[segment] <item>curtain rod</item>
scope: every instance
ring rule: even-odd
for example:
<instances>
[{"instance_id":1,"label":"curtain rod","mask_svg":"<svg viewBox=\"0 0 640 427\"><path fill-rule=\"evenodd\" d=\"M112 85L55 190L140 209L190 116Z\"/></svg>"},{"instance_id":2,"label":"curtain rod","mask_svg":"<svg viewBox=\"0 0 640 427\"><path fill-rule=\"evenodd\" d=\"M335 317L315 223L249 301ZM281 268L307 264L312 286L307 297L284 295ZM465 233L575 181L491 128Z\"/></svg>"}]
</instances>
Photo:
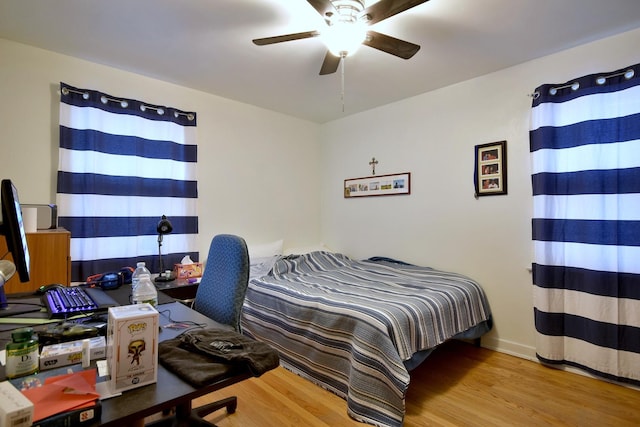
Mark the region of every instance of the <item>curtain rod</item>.
<instances>
[{"instance_id":1,"label":"curtain rod","mask_svg":"<svg viewBox=\"0 0 640 427\"><path fill-rule=\"evenodd\" d=\"M128 101L126 100L112 98L102 95L100 99L103 104L107 104L109 101L119 103L123 109L128 107ZM67 95L70 93L75 93L81 95L85 100L89 99L89 93L63 87L61 91L63 95ZM163 115L165 111L162 107L157 107L140 103L140 110L144 112L147 109L155 110L158 115ZM195 119L195 115L192 113L187 113L176 111L174 111L174 115L176 118L181 115L186 117L189 121L193 121Z\"/></svg>"},{"instance_id":2,"label":"curtain rod","mask_svg":"<svg viewBox=\"0 0 640 427\"><path fill-rule=\"evenodd\" d=\"M615 73L608 75L602 75L598 76L595 80L596 84L601 85L605 84L608 79L613 77L624 76L625 79L628 80L634 77L635 73L634 69L628 69L628 70ZM569 88L569 87L574 91L578 90L580 86L579 82L575 82L564 85L549 88L549 95L556 95L558 90ZM536 92L527 95L535 99L536 99L540 96L540 92Z\"/></svg>"}]
</instances>

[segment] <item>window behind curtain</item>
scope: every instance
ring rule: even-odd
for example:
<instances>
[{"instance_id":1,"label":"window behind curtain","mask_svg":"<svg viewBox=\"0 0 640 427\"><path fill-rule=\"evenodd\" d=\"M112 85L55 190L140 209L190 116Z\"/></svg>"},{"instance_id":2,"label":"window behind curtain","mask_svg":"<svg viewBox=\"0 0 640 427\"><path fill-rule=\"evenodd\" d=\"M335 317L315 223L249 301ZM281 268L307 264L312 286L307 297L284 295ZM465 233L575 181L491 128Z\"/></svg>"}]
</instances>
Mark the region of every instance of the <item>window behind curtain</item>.
<instances>
[{"instance_id":1,"label":"window behind curtain","mask_svg":"<svg viewBox=\"0 0 640 427\"><path fill-rule=\"evenodd\" d=\"M530 139L532 160L534 210L532 227L535 252L533 271L537 357L544 362L576 366L602 377L640 385L640 65L635 65L616 71L585 76L562 84L549 84L538 87L533 104Z\"/></svg>"},{"instance_id":2,"label":"window behind curtain","mask_svg":"<svg viewBox=\"0 0 640 427\"><path fill-rule=\"evenodd\" d=\"M61 83L60 122L60 142L57 193L59 224L71 232L72 281L84 281L89 275L115 270L144 261L152 272L158 272L159 268L157 223L165 214L173 225L173 232L162 239L162 255L165 268L170 268L187 254L198 261L197 242L198 224L196 167L197 163L196 114L176 109L113 96L92 90L80 89Z\"/></svg>"}]
</instances>

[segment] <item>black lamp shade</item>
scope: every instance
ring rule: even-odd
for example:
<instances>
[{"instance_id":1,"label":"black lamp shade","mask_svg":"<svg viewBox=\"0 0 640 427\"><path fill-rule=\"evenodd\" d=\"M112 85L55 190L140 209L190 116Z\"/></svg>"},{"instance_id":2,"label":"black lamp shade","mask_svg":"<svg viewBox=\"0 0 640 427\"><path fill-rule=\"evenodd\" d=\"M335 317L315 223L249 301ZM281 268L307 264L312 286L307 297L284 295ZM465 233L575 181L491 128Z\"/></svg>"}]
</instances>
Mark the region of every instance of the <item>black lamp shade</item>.
<instances>
[{"instance_id":1,"label":"black lamp shade","mask_svg":"<svg viewBox=\"0 0 640 427\"><path fill-rule=\"evenodd\" d=\"M158 255L160 267L160 275L154 280L157 282L167 282L175 280L175 275L169 272L168 275L164 268L161 249L162 244L163 236L172 232L173 228L171 222L167 219L166 215L162 215L161 219L158 223L157 227L158 237Z\"/></svg>"},{"instance_id":2,"label":"black lamp shade","mask_svg":"<svg viewBox=\"0 0 640 427\"><path fill-rule=\"evenodd\" d=\"M157 226L157 232L162 235L171 233L173 229L171 222L167 219L166 215L162 215L162 217Z\"/></svg>"}]
</instances>

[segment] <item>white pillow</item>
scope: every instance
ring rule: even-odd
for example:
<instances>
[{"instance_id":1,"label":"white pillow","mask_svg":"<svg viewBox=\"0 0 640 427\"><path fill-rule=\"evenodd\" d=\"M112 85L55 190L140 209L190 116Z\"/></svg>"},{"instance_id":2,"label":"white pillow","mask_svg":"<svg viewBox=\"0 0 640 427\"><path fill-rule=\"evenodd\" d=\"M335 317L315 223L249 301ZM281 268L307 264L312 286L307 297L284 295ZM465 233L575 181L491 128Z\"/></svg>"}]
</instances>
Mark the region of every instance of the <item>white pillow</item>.
<instances>
[{"instance_id":1,"label":"white pillow","mask_svg":"<svg viewBox=\"0 0 640 427\"><path fill-rule=\"evenodd\" d=\"M316 251L325 251L332 252L324 243L320 243L320 244L302 247L287 248L284 252L288 255L292 255L295 254L299 255L308 253Z\"/></svg>"},{"instance_id":2,"label":"white pillow","mask_svg":"<svg viewBox=\"0 0 640 427\"><path fill-rule=\"evenodd\" d=\"M254 265L261 262L266 258L268 258L279 255L282 255L283 239L282 239L268 243L256 245L249 245L248 248L250 260L250 264Z\"/></svg>"}]
</instances>

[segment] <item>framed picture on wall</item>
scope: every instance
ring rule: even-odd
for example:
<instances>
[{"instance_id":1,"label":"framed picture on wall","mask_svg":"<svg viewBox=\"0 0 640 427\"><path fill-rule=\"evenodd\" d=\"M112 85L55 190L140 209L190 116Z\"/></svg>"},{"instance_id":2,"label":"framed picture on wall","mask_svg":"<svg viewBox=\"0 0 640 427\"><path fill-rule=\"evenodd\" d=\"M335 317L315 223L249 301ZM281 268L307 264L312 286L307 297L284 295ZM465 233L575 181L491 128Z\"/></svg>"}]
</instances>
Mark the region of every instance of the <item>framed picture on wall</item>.
<instances>
[{"instance_id":1,"label":"framed picture on wall","mask_svg":"<svg viewBox=\"0 0 640 427\"><path fill-rule=\"evenodd\" d=\"M507 171L506 167L507 163L506 140L475 146L475 191L476 197L481 196L496 195L507 194Z\"/></svg>"},{"instance_id":2,"label":"framed picture on wall","mask_svg":"<svg viewBox=\"0 0 640 427\"><path fill-rule=\"evenodd\" d=\"M410 194L410 172L403 173L348 179L344 179L344 198L391 195Z\"/></svg>"}]
</instances>

